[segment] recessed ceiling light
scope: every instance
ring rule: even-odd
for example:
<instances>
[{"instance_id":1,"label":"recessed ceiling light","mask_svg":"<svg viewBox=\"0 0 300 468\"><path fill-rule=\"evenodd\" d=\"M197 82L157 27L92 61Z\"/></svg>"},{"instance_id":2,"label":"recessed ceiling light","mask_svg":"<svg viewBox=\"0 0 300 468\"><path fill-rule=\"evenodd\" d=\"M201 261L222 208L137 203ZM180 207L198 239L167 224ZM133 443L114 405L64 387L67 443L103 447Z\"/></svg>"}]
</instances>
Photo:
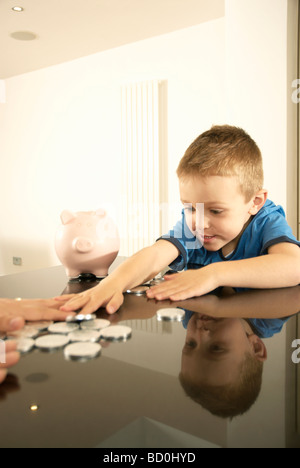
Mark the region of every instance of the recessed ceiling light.
<instances>
[{"instance_id":1,"label":"recessed ceiling light","mask_svg":"<svg viewBox=\"0 0 300 468\"><path fill-rule=\"evenodd\" d=\"M25 9L19 6L16 6L12 7L13 12L14 11L19 12L25 11L23 10Z\"/></svg>"}]
</instances>

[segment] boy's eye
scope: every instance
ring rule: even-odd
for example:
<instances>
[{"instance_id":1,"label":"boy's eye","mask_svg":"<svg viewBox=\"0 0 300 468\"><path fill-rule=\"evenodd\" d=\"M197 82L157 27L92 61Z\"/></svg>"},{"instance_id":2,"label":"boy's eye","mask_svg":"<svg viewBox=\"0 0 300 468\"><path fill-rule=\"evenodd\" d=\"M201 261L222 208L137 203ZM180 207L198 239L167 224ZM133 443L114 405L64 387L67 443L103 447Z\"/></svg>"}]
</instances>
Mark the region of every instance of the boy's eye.
<instances>
[{"instance_id":1,"label":"boy's eye","mask_svg":"<svg viewBox=\"0 0 300 468\"><path fill-rule=\"evenodd\" d=\"M212 214L217 215L222 213L222 210L212 210L214 209L210 210Z\"/></svg>"},{"instance_id":2,"label":"boy's eye","mask_svg":"<svg viewBox=\"0 0 300 468\"><path fill-rule=\"evenodd\" d=\"M211 345L210 348L210 352L213 353L217 354L225 352L224 348L218 345Z\"/></svg>"},{"instance_id":3,"label":"boy's eye","mask_svg":"<svg viewBox=\"0 0 300 468\"><path fill-rule=\"evenodd\" d=\"M196 211L194 207L190 206L185 206L184 209L187 213L188 212L192 213Z\"/></svg>"}]
</instances>

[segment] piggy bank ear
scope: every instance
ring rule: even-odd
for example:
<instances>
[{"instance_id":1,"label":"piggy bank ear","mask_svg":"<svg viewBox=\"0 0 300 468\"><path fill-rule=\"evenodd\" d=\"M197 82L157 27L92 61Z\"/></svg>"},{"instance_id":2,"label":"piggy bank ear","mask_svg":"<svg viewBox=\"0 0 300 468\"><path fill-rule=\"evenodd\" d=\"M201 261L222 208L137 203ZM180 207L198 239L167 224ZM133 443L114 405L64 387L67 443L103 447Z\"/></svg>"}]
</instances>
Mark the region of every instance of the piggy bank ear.
<instances>
[{"instance_id":1,"label":"piggy bank ear","mask_svg":"<svg viewBox=\"0 0 300 468\"><path fill-rule=\"evenodd\" d=\"M68 210L65 210L61 213L60 218L61 220L64 225L68 223L74 219L75 219L76 215L72 212Z\"/></svg>"},{"instance_id":2,"label":"piggy bank ear","mask_svg":"<svg viewBox=\"0 0 300 468\"><path fill-rule=\"evenodd\" d=\"M106 215L106 211L103 209L99 209L96 211L96 215L100 217L105 217Z\"/></svg>"}]
</instances>

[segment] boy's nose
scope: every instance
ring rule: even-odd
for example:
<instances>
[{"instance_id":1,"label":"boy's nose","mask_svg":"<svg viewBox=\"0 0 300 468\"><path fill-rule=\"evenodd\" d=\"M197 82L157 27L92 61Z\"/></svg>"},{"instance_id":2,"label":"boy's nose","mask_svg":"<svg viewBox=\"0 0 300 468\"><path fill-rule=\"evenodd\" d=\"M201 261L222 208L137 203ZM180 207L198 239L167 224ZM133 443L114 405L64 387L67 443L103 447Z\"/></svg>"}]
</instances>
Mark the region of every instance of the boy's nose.
<instances>
[{"instance_id":1,"label":"boy's nose","mask_svg":"<svg viewBox=\"0 0 300 468\"><path fill-rule=\"evenodd\" d=\"M209 218L205 216L204 217L204 229L208 229L210 226Z\"/></svg>"}]
</instances>

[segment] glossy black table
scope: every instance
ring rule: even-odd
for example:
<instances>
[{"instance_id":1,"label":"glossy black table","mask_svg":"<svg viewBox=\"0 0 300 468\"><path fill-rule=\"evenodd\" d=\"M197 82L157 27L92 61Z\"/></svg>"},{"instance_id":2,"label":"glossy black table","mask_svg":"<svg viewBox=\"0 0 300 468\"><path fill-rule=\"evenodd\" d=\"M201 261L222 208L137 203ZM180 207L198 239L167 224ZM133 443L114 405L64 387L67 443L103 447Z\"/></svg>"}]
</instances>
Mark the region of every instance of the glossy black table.
<instances>
[{"instance_id":1,"label":"glossy black table","mask_svg":"<svg viewBox=\"0 0 300 468\"><path fill-rule=\"evenodd\" d=\"M297 314L300 310L300 292L299 287L280 290L242 292L231 295L217 293L201 298L177 303L149 301L143 296L125 295L124 305L114 316L108 316L101 308L97 313L98 317L107 318L113 323L124 324L132 327L132 337L124 342L104 342L100 357L86 362L67 361L62 350L51 353L42 352L36 349L22 356L18 365L11 369L8 379L0 387L0 444L1 448L18 447L96 447L110 449L124 448L134 450L138 448L184 450L189 449L195 452L197 448L278 447L300 447L299 419L297 412L297 376L300 365L292 361L292 343L297 337ZM292 316L279 334L264 340L268 351L268 359L264 364L261 389L258 398L245 414L232 419L216 416L186 395L182 388L178 377L182 369L181 358L186 339L187 331L182 322L158 321L155 313L162 307L180 307L198 314L212 313L212 303L217 317L235 317L243 311L244 317L271 317ZM63 267L59 267L0 277L0 297L47 298L67 292L77 292L95 283L68 283ZM37 405L38 411L31 411L32 405Z\"/></svg>"}]
</instances>

